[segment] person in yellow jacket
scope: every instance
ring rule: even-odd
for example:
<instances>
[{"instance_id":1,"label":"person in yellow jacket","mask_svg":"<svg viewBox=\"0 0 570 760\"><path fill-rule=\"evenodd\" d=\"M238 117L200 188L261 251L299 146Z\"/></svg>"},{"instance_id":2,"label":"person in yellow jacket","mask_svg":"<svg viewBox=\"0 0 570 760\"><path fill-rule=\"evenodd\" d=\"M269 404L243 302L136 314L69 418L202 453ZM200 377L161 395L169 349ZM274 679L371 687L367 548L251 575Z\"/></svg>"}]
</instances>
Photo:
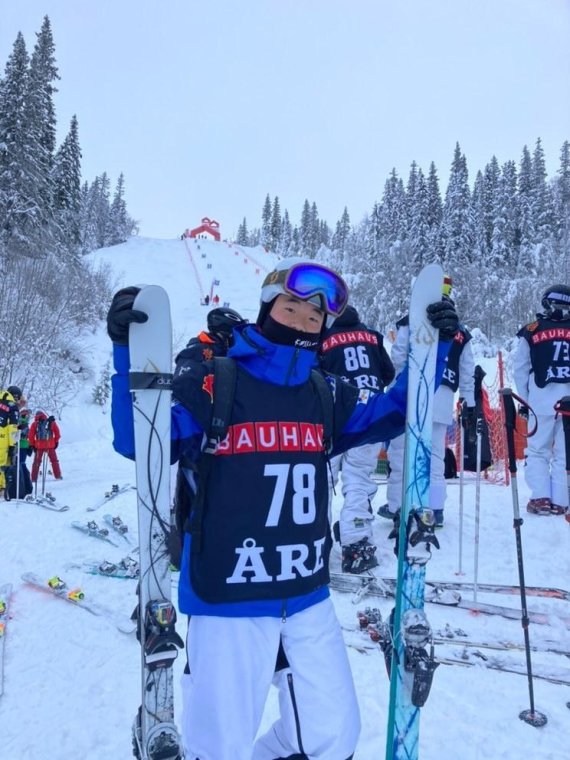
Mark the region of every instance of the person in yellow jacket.
<instances>
[{"instance_id":1,"label":"person in yellow jacket","mask_svg":"<svg viewBox=\"0 0 570 760\"><path fill-rule=\"evenodd\" d=\"M11 465L17 442L18 421L19 417L18 403L23 394L17 386L11 386L5 390L0 390L0 495L2 495L6 484L4 472L4 467Z\"/></svg>"}]
</instances>

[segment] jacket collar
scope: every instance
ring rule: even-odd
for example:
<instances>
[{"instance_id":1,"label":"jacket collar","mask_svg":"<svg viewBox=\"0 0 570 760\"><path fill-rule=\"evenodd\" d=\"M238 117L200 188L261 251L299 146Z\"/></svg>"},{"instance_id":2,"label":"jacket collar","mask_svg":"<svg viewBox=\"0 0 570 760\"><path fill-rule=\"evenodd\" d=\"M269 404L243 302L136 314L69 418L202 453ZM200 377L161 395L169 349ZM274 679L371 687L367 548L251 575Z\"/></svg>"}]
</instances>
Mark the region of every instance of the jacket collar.
<instances>
[{"instance_id":1,"label":"jacket collar","mask_svg":"<svg viewBox=\"0 0 570 760\"><path fill-rule=\"evenodd\" d=\"M236 360L249 374L256 378L280 385L299 385L306 382L310 376L311 369L317 366L317 354L306 349L272 343L264 337L256 325L249 325L240 330L234 329L234 344L230 349L227 355Z\"/></svg>"}]
</instances>

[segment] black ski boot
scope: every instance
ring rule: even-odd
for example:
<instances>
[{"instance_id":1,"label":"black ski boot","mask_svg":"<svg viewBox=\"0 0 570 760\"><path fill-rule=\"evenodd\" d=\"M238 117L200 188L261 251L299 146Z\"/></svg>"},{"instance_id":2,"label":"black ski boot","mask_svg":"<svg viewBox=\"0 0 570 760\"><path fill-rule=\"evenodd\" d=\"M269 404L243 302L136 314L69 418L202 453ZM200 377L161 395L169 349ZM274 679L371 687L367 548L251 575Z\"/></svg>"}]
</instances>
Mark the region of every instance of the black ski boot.
<instances>
[{"instance_id":1,"label":"black ski boot","mask_svg":"<svg viewBox=\"0 0 570 760\"><path fill-rule=\"evenodd\" d=\"M357 574L364 572L378 565L378 561L376 557L376 546L370 543L366 537L356 543L342 547L342 572Z\"/></svg>"}]
</instances>

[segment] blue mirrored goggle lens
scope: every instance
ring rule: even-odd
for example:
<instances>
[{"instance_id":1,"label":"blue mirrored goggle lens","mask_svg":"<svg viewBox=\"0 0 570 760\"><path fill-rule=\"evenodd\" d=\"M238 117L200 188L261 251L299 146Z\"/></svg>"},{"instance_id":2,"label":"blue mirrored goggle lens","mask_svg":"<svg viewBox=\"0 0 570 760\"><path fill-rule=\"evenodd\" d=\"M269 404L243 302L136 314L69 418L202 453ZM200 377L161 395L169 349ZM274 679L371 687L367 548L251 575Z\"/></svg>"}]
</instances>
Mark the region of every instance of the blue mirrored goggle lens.
<instances>
[{"instance_id":1,"label":"blue mirrored goggle lens","mask_svg":"<svg viewBox=\"0 0 570 760\"><path fill-rule=\"evenodd\" d=\"M342 313L348 302L348 290L343 280L333 271L318 265L302 264L292 267L288 272L284 285L285 289L290 293L304 299L317 295L321 295L325 298L326 312L334 316L338 316Z\"/></svg>"}]
</instances>

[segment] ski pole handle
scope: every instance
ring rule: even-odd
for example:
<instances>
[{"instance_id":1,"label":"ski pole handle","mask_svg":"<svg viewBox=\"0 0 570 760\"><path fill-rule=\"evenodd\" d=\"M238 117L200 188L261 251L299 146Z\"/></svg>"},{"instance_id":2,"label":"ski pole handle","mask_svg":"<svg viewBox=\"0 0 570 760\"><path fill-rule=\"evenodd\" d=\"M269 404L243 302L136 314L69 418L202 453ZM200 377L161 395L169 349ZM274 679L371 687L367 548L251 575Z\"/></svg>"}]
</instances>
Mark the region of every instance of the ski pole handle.
<instances>
[{"instance_id":1,"label":"ski pole handle","mask_svg":"<svg viewBox=\"0 0 570 760\"><path fill-rule=\"evenodd\" d=\"M516 427L516 410L514 402L512 389L508 388L502 388L499 391L503 404L503 411L504 423L506 432L507 448L509 464L509 470L512 475L515 475L517 471L515 450L514 435Z\"/></svg>"},{"instance_id":2,"label":"ski pole handle","mask_svg":"<svg viewBox=\"0 0 570 760\"><path fill-rule=\"evenodd\" d=\"M556 415L561 414L562 419L565 443L566 471L570 472L570 396L565 396L555 404L554 408Z\"/></svg>"}]
</instances>

